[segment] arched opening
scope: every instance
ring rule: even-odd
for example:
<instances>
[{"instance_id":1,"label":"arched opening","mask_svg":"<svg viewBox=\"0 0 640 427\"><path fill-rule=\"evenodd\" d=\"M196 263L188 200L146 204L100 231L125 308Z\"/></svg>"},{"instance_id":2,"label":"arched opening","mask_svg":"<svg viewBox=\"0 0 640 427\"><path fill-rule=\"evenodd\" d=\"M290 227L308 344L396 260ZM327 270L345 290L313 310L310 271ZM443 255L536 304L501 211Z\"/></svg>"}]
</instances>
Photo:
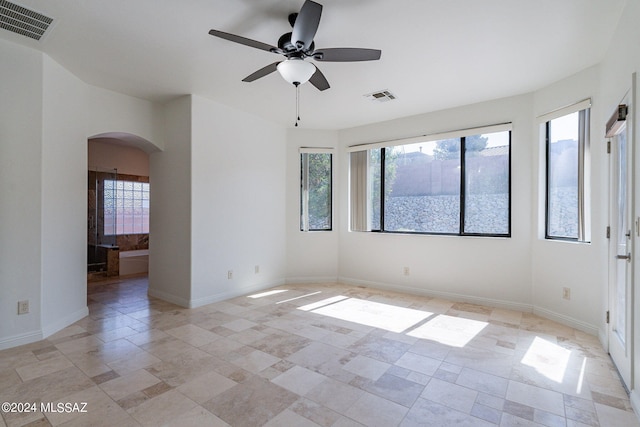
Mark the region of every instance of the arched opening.
<instances>
[{"instance_id":1,"label":"arched opening","mask_svg":"<svg viewBox=\"0 0 640 427\"><path fill-rule=\"evenodd\" d=\"M155 145L145 139L129 133L112 132L99 134L88 138L87 260L87 277L88 283L124 277L146 276L148 272L150 197L150 177L149 154L159 150Z\"/></svg>"}]
</instances>

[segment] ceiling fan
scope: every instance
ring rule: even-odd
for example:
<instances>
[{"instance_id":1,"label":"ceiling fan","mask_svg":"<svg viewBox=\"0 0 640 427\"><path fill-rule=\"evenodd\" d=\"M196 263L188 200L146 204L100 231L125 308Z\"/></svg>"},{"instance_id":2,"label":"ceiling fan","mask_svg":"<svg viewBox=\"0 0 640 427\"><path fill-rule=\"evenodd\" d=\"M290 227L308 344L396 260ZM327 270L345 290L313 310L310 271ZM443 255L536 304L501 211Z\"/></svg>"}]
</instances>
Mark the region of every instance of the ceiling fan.
<instances>
[{"instance_id":1,"label":"ceiling fan","mask_svg":"<svg viewBox=\"0 0 640 427\"><path fill-rule=\"evenodd\" d=\"M335 62L346 62L378 60L381 56L381 50L357 48L325 48L316 50L314 40L320 21L323 6L311 0L306 0L299 12L290 14L288 18L289 22L293 28L291 32L283 34L278 40L277 47L272 45L236 35L213 29L209 31L210 35L251 47L282 55L287 58L283 61L278 61L268 65L245 77L242 81L251 82L270 74L277 70L285 80L297 86L308 81L320 91L327 90L330 86L326 78L316 66L304 60L310 58L316 61Z\"/></svg>"}]
</instances>

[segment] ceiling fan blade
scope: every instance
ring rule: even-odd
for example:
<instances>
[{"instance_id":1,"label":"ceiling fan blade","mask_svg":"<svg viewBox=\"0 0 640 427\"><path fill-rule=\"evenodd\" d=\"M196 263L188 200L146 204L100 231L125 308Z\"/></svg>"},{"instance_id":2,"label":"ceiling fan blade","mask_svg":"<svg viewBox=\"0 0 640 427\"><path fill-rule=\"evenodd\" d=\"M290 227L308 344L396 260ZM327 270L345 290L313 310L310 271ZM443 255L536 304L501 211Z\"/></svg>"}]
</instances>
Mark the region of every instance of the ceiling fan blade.
<instances>
[{"instance_id":1,"label":"ceiling fan blade","mask_svg":"<svg viewBox=\"0 0 640 427\"><path fill-rule=\"evenodd\" d=\"M381 50L374 49L352 48L328 48L326 49L319 49L314 51L313 58L318 61L337 62L345 62L364 61L379 60L381 56Z\"/></svg>"},{"instance_id":2,"label":"ceiling fan blade","mask_svg":"<svg viewBox=\"0 0 640 427\"><path fill-rule=\"evenodd\" d=\"M318 89L318 90L323 91L329 88L330 88L330 86L327 80L321 71L316 67L316 70L309 80L310 83Z\"/></svg>"},{"instance_id":3,"label":"ceiling fan blade","mask_svg":"<svg viewBox=\"0 0 640 427\"><path fill-rule=\"evenodd\" d=\"M272 73L277 70L277 65L282 61L278 61L264 67L258 70L250 75L246 77L241 81L245 82L252 82L267 75Z\"/></svg>"},{"instance_id":4,"label":"ceiling fan blade","mask_svg":"<svg viewBox=\"0 0 640 427\"><path fill-rule=\"evenodd\" d=\"M291 43L299 49L297 50L309 49L316 33L318 28L322 12L322 5L310 0L307 0L303 5L295 20L295 23L292 30Z\"/></svg>"},{"instance_id":5,"label":"ceiling fan blade","mask_svg":"<svg viewBox=\"0 0 640 427\"><path fill-rule=\"evenodd\" d=\"M277 53L280 51L277 47L261 42L233 34L211 29L209 32L210 35L244 45L255 48L271 52Z\"/></svg>"}]
</instances>

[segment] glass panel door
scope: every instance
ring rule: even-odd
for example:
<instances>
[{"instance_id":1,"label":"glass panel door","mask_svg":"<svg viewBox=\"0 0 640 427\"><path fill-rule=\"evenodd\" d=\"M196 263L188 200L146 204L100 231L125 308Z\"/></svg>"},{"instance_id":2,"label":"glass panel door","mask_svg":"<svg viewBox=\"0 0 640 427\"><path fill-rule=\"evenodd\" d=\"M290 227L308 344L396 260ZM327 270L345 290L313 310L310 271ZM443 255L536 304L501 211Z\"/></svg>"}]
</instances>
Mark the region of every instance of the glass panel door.
<instances>
[{"instance_id":1,"label":"glass panel door","mask_svg":"<svg viewBox=\"0 0 640 427\"><path fill-rule=\"evenodd\" d=\"M88 205L87 238L88 243L87 260L87 269L88 273L94 273L107 271L107 248L116 246L115 226L115 222L109 220L109 212L113 207L115 199L115 191L109 184L117 181L117 170L113 169L108 171L94 170L90 170L88 174ZM109 234L110 230L115 231Z\"/></svg>"},{"instance_id":2,"label":"glass panel door","mask_svg":"<svg viewBox=\"0 0 640 427\"><path fill-rule=\"evenodd\" d=\"M609 269L609 338L608 342L610 355L628 389L631 390L631 371L632 323L631 300L633 281L633 246L632 220L633 216L632 207L633 146L629 142L631 124L627 123L610 141L610 170L609 174L610 188L610 245L609 252L610 256ZM627 104L626 99L622 102Z\"/></svg>"},{"instance_id":3,"label":"glass panel door","mask_svg":"<svg viewBox=\"0 0 640 427\"><path fill-rule=\"evenodd\" d=\"M626 323L627 275L628 271L629 257L628 243L631 233L629 229L627 210L628 210L627 189L627 147L625 134L624 132L614 138L614 142L617 148L617 183L616 206L617 211L616 222L616 269L615 298L613 302L614 307L613 311L615 315L612 320L612 329L620 341L622 346L626 348Z\"/></svg>"}]
</instances>

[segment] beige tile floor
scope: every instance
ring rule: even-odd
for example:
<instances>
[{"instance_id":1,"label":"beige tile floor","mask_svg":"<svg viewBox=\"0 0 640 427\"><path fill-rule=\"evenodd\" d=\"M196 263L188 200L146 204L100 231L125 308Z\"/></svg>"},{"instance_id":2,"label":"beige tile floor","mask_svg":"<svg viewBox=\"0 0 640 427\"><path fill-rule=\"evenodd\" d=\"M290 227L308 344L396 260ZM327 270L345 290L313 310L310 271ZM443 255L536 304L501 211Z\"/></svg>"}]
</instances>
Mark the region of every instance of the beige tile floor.
<instances>
[{"instance_id":1,"label":"beige tile floor","mask_svg":"<svg viewBox=\"0 0 640 427\"><path fill-rule=\"evenodd\" d=\"M185 309L146 296L146 277L89 285L89 316L44 341L0 352L0 402L36 403L35 412L3 413L0 426L38 425L119 426L296 426L536 426L640 426L608 356L594 337L533 315L469 304L335 284L291 285L194 309ZM86 404L86 412L41 411L40 403Z\"/></svg>"}]
</instances>

